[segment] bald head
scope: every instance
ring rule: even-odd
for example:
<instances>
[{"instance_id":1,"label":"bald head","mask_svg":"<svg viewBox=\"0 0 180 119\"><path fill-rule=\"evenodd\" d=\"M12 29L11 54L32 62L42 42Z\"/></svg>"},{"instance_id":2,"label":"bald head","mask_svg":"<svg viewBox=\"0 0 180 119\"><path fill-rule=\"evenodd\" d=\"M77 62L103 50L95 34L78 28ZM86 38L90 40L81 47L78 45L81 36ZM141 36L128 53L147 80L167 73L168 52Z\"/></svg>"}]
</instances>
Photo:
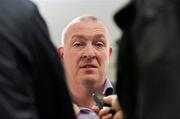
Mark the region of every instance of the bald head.
<instances>
[{"instance_id":1,"label":"bald head","mask_svg":"<svg viewBox=\"0 0 180 119\"><path fill-rule=\"evenodd\" d=\"M107 27L100 19L95 16L91 15L84 15L77 17L68 23L67 25L63 30L61 36L61 45L64 46L64 44L66 41L68 33L71 29L76 27L76 29L81 28L77 26L81 24L85 24L88 25L89 23L89 26L87 27L92 28L95 26L92 24L98 24L102 26L107 34L107 39L109 39L109 31ZM77 31L78 33L78 30Z\"/></svg>"}]
</instances>

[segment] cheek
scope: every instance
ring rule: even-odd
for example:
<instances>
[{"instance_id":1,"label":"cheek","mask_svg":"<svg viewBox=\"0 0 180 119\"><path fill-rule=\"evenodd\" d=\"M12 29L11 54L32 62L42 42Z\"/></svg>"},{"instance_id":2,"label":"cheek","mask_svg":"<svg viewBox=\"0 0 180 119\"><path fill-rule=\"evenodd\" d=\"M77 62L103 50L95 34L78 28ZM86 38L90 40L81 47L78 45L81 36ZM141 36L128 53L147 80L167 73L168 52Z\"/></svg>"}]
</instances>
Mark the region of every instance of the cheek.
<instances>
[{"instance_id":1,"label":"cheek","mask_svg":"<svg viewBox=\"0 0 180 119\"><path fill-rule=\"evenodd\" d=\"M103 53L105 54L100 54L102 55L98 56L98 60L100 67L99 71L104 74L106 72L108 65L109 60L107 54Z\"/></svg>"},{"instance_id":2,"label":"cheek","mask_svg":"<svg viewBox=\"0 0 180 119\"><path fill-rule=\"evenodd\" d=\"M99 58L98 57L100 64L104 65L108 65L109 61L109 57L107 53L100 53L102 54L98 56Z\"/></svg>"},{"instance_id":3,"label":"cheek","mask_svg":"<svg viewBox=\"0 0 180 119\"><path fill-rule=\"evenodd\" d=\"M65 66L69 68L69 70L75 70L75 67L76 69L78 64L80 57L79 59L80 55L78 53L70 52L65 55L64 56L64 63L67 65Z\"/></svg>"}]
</instances>

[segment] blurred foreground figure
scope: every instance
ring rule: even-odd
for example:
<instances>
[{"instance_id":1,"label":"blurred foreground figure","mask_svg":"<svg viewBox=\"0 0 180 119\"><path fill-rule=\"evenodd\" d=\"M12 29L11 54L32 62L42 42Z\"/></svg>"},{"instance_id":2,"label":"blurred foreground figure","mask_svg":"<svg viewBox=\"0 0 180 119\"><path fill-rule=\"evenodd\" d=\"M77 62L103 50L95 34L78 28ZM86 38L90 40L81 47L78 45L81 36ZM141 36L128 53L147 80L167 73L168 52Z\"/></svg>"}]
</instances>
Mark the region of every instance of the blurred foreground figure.
<instances>
[{"instance_id":1,"label":"blurred foreground figure","mask_svg":"<svg viewBox=\"0 0 180 119\"><path fill-rule=\"evenodd\" d=\"M179 114L180 106L180 41L180 1L176 0L138 0L132 2L118 12L114 17L117 24L123 31L123 38L119 42L118 67L118 72L117 91L119 98L120 104L125 114L125 118L142 119L174 119L180 118L180 112Z\"/></svg>"},{"instance_id":2,"label":"blurred foreground figure","mask_svg":"<svg viewBox=\"0 0 180 119\"><path fill-rule=\"evenodd\" d=\"M46 25L39 13L38 10L34 4L28 1L24 0L1 0L0 7L0 118L3 119L47 119L59 119L57 118L66 119L74 119L74 115L72 107L65 82L64 72L62 66L59 61L59 58L55 49L50 41Z\"/></svg>"}]
</instances>

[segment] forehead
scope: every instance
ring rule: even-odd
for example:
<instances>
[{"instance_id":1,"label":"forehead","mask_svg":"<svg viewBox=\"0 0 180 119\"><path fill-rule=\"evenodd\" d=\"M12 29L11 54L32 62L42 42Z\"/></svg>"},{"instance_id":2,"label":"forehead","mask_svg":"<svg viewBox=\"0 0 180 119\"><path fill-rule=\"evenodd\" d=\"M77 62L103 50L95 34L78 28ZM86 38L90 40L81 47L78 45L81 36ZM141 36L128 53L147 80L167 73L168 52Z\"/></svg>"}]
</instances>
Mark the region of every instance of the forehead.
<instances>
[{"instance_id":1,"label":"forehead","mask_svg":"<svg viewBox=\"0 0 180 119\"><path fill-rule=\"evenodd\" d=\"M99 21L88 20L85 20L81 21L77 21L71 24L67 30L66 33L67 36L71 36L79 34L80 35L95 36L98 34L99 35L103 35L104 37L108 37L109 33L107 28L103 23Z\"/></svg>"}]
</instances>

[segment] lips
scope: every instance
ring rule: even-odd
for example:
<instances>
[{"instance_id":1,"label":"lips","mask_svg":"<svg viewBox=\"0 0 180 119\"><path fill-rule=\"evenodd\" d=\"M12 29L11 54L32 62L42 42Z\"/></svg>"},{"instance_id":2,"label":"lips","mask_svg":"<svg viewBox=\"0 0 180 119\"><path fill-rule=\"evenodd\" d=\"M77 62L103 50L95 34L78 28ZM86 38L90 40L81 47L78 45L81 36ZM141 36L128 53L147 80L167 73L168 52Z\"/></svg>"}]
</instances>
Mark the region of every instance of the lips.
<instances>
[{"instance_id":1,"label":"lips","mask_svg":"<svg viewBox=\"0 0 180 119\"><path fill-rule=\"evenodd\" d=\"M97 66L93 64L85 64L81 66L79 67L81 68L97 68Z\"/></svg>"}]
</instances>

